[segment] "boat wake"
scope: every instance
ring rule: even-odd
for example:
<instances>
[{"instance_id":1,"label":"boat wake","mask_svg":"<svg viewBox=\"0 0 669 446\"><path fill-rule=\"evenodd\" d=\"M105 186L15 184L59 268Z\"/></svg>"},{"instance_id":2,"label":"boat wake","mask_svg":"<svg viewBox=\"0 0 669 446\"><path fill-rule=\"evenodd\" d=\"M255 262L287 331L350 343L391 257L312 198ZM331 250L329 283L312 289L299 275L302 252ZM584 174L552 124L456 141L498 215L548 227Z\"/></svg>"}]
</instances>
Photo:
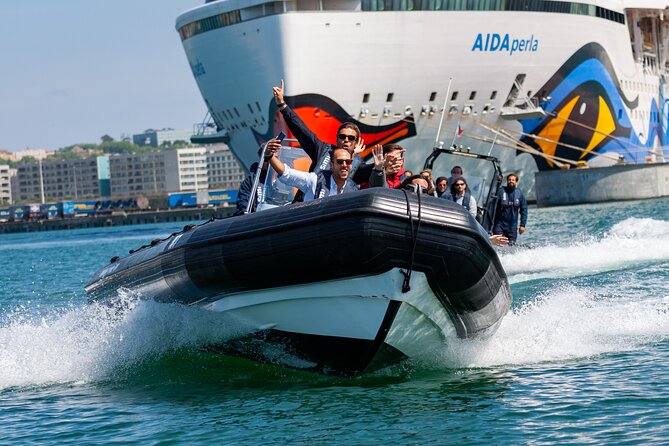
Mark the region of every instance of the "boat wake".
<instances>
[{"instance_id":1,"label":"boat wake","mask_svg":"<svg viewBox=\"0 0 669 446\"><path fill-rule=\"evenodd\" d=\"M121 292L116 306L91 305L38 315L34 309L18 308L5 315L0 326L0 390L15 387L40 386L61 383L88 383L112 378L144 361L184 348L197 348L213 342L221 342L246 333L249 329L242 323L227 316L177 304L164 304L142 300L125 292Z\"/></svg>"},{"instance_id":2,"label":"boat wake","mask_svg":"<svg viewBox=\"0 0 669 446\"><path fill-rule=\"evenodd\" d=\"M605 271L617 270L659 261L669 261L669 221L646 218L629 218L616 224L606 233L598 238L555 240L546 245L534 248L522 248L502 250L500 258L511 284L545 278L562 278L589 275Z\"/></svg>"},{"instance_id":3,"label":"boat wake","mask_svg":"<svg viewBox=\"0 0 669 446\"><path fill-rule=\"evenodd\" d=\"M460 341L446 347L424 361L429 368L462 368L536 364L546 362L576 360L609 353L633 351L653 343L666 341L669 337L669 292L663 297L637 296L612 299L603 298L591 289L565 285L510 311L504 319L497 333L490 339L483 341Z\"/></svg>"}]
</instances>

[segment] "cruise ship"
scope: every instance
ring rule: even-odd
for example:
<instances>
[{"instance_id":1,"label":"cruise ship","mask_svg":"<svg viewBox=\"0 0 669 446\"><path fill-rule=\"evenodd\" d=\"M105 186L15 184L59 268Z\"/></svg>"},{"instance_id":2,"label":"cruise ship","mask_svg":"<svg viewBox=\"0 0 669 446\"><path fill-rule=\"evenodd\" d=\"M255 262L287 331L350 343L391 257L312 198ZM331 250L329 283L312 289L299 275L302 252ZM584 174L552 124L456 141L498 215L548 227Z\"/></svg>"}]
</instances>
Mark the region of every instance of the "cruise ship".
<instances>
[{"instance_id":1,"label":"cruise ship","mask_svg":"<svg viewBox=\"0 0 669 446\"><path fill-rule=\"evenodd\" d=\"M212 0L183 13L175 21L188 61L207 108L209 125L216 131L200 140L223 138L246 168L256 160L258 144L287 129L273 100L272 88L285 79L286 101L321 139L333 143L339 123L352 120L360 127L366 144L397 142L406 148L405 167L416 172L436 145L499 157L504 173L520 173L520 185L530 199L534 193L534 173L540 170L667 161L667 118L669 113L665 80L669 42L669 18L665 18L668 0L602 0L578 2L543 0ZM465 176L476 175L475 166L464 163ZM433 176L450 174L445 164Z\"/></svg>"}]
</instances>

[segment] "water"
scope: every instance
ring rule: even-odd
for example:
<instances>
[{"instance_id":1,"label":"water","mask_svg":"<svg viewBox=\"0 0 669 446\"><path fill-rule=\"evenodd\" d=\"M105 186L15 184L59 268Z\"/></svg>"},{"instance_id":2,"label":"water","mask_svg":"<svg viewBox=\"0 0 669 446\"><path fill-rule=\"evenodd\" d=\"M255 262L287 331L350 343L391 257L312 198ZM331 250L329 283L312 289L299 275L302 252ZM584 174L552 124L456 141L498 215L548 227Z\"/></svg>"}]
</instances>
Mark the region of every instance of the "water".
<instances>
[{"instance_id":1,"label":"water","mask_svg":"<svg viewBox=\"0 0 669 446\"><path fill-rule=\"evenodd\" d=\"M126 308L122 313L86 304L83 287L95 270L114 256L180 229L169 224L0 236L0 444L91 444L116 442L126 444L437 444L656 444L669 442L669 263L669 199L551 209L530 209L528 233L520 237L521 247L502 250L500 257L509 275L514 298L512 309L493 338L484 342L461 342L434 353L431 358L355 379L332 378L201 352L196 347L209 341L235 337L246 327L219 323L209 314L193 308L137 301L130 292L123 294Z\"/></svg>"}]
</instances>

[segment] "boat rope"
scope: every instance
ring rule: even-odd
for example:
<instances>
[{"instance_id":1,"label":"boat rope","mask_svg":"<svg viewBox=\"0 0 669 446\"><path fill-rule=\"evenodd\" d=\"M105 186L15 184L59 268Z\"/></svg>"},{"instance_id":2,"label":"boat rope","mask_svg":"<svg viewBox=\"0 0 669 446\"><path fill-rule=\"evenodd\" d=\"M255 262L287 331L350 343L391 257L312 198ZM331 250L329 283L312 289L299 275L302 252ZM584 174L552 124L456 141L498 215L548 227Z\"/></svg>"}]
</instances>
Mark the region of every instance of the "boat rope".
<instances>
[{"instance_id":1,"label":"boat rope","mask_svg":"<svg viewBox=\"0 0 669 446\"><path fill-rule=\"evenodd\" d=\"M420 199L421 192L419 188L416 189L417 195L418 206L417 223L414 231L412 210L411 209L411 202L409 198L408 192L406 189L402 189L403 193L404 193L407 205L407 214L409 218L411 237L411 243L409 264L406 272L401 270L399 271L404 275L404 280L402 286L402 292L405 293L411 290L410 283L411 276L413 269L418 236L421 220L421 197Z\"/></svg>"}]
</instances>

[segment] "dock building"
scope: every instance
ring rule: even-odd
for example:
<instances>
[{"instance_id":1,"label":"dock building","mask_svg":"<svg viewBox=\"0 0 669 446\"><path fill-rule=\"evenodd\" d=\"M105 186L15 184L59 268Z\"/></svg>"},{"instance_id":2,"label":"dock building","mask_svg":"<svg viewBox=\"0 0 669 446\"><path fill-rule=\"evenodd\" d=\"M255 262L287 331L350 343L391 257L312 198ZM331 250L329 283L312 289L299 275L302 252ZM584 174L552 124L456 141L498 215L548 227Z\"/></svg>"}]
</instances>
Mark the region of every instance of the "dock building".
<instances>
[{"instance_id":1,"label":"dock building","mask_svg":"<svg viewBox=\"0 0 669 446\"><path fill-rule=\"evenodd\" d=\"M6 164L0 164L0 206L4 206L13 203L12 196L11 184L11 180L14 169L10 168L10 166Z\"/></svg>"}]
</instances>

